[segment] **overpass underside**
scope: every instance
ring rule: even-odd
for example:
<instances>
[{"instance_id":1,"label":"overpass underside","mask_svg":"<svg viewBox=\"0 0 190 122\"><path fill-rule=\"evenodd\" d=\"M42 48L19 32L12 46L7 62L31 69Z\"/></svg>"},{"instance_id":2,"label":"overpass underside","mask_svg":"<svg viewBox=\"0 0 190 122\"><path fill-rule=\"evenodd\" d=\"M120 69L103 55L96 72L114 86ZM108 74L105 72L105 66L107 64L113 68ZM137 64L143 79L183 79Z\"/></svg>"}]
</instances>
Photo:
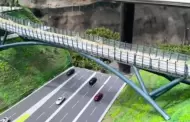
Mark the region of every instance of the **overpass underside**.
<instances>
[{"instance_id":1,"label":"overpass underside","mask_svg":"<svg viewBox=\"0 0 190 122\"><path fill-rule=\"evenodd\" d=\"M132 45L118 41L110 40L100 37L67 31L52 28L48 31L43 31L46 29L35 29L38 28L45 27L42 25L30 22L27 20L16 19L16 18L3 14L1 14L0 23L0 29L5 30L4 37L1 41L0 46L0 50L3 50L19 46L40 45L52 46L60 48L64 48L75 51L84 56L95 61L103 67L107 69L112 72L120 78L135 90L139 94L146 100L167 120L171 118L156 104L155 99L162 95L168 91L175 86L181 83L190 84L189 80L190 74L188 67L189 66L186 62L190 59L189 56L182 54L169 52L165 52L161 50L155 48L138 45ZM171 82L149 93L146 88L142 79L139 73L138 69L143 69L163 76L170 80ZM110 67L92 56L106 58L111 60L115 60L118 62L132 66L132 67L140 85L140 88L131 81L125 77L116 70ZM22 42L10 43L6 43L6 40L8 33L17 33L20 37L25 39L26 41ZM32 23L29 26L28 23Z\"/></svg>"}]
</instances>

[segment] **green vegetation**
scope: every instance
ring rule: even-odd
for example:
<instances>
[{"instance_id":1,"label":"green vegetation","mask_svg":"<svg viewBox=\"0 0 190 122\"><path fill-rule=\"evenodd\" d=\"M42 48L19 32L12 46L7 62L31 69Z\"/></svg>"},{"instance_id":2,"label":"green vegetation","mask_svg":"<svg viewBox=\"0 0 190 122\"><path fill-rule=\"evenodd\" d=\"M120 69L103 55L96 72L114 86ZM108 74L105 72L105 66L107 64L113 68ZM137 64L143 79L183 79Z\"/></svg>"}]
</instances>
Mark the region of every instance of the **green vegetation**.
<instances>
[{"instance_id":1,"label":"green vegetation","mask_svg":"<svg viewBox=\"0 0 190 122\"><path fill-rule=\"evenodd\" d=\"M114 32L111 30L104 27L100 27L100 28L89 29L85 32L90 35L90 34L93 35L97 35L101 37L106 37L104 38L110 39L119 40L120 36L118 32Z\"/></svg>"},{"instance_id":2,"label":"green vegetation","mask_svg":"<svg viewBox=\"0 0 190 122\"><path fill-rule=\"evenodd\" d=\"M121 93L105 117L103 122L155 122L166 122L150 105L131 88L128 86L126 86ZM189 114L190 110L187 108L190 108L190 93L186 91L190 90L189 86L184 84L180 84L162 96L157 99L156 102L171 116L171 120L167 121L168 122L189 122L190 118ZM141 70L140 72L145 84L149 91L151 91L169 82L168 80L160 76ZM168 51L177 52L185 54L190 54L190 46L185 45L181 46L175 45L160 45L160 48ZM137 80L134 74L131 79L137 84Z\"/></svg>"},{"instance_id":3,"label":"green vegetation","mask_svg":"<svg viewBox=\"0 0 190 122\"><path fill-rule=\"evenodd\" d=\"M41 23L41 21L33 15L34 14L30 11L31 10L25 7L21 7L23 8L19 10L9 11L11 12L7 12L5 13L11 16L18 17L16 18L28 19L32 21L37 23Z\"/></svg>"},{"instance_id":4,"label":"green vegetation","mask_svg":"<svg viewBox=\"0 0 190 122\"><path fill-rule=\"evenodd\" d=\"M77 53L73 52L70 51L71 56L73 61L73 65L79 67L90 69L95 70L103 70L103 68L101 67L93 61L92 61L81 56ZM90 35L90 34L92 35L96 35L110 39L113 39L118 40L119 38L119 33L115 33L112 31L103 27L99 28L91 29L86 30L86 33ZM101 59L106 63L110 63L110 61L109 60Z\"/></svg>"},{"instance_id":5,"label":"green vegetation","mask_svg":"<svg viewBox=\"0 0 190 122\"><path fill-rule=\"evenodd\" d=\"M106 116L103 122L165 122L165 121L152 107L130 87L126 86L109 111ZM190 108L190 93L186 91L190 90L189 86L184 84L180 84L162 96L155 100L171 117L171 120L167 121L168 122L189 122L190 118L189 114L190 110L187 108ZM143 79L148 90L149 91L151 91L169 82L168 80L160 76L144 71L141 70L140 73ZM131 79L136 83L137 83L137 79L134 75Z\"/></svg>"},{"instance_id":6,"label":"green vegetation","mask_svg":"<svg viewBox=\"0 0 190 122\"><path fill-rule=\"evenodd\" d=\"M161 49L173 52L177 52L190 55L190 46L186 45L179 45L181 46L177 45L173 45L163 44L164 45L160 45L160 49Z\"/></svg>"},{"instance_id":7,"label":"green vegetation","mask_svg":"<svg viewBox=\"0 0 190 122\"><path fill-rule=\"evenodd\" d=\"M22 47L14 48L3 51L0 52L0 75L1 73L0 82L0 112L4 110L20 100L21 99L29 94L35 89L39 87L52 78L70 66L71 66L69 52L65 50L61 49L57 49L53 47L35 46L30 46L26 47ZM19 10L7 13L10 15L12 15L19 18L30 19L31 21L40 22L40 21L35 18L29 10L25 9L21 10ZM20 38L13 39L6 41L9 42L15 42L22 41L21 37Z\"/></svg>"}]
</instances>

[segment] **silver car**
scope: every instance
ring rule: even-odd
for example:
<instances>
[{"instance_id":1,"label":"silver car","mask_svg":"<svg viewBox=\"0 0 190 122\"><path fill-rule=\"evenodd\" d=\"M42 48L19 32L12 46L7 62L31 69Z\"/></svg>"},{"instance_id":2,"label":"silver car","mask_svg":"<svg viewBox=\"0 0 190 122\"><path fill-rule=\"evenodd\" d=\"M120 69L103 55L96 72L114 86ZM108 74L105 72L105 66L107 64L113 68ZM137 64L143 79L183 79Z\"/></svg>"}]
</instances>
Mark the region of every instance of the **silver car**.
<instances>
[{"instance_id":1,"label":"silver car","mask_svg":"<svg viewBox=\"0 0 190 122\"><path fill-rule=\"evenodd\" d=\"M66 100L66 97L64 96L60 97L59 97L56 102L57 105L59 105Z\"/></svg>"},{"instance_id":2,"label":"silver car","mask_svg":"<svg viewBox=\"0 0 190 122\"><path fill-rule=\"evenodd\" d=\"M9 118L8 117L4 117L4 118L0 120L0 122L10 122Z\"/></svg>"}]
</instances>

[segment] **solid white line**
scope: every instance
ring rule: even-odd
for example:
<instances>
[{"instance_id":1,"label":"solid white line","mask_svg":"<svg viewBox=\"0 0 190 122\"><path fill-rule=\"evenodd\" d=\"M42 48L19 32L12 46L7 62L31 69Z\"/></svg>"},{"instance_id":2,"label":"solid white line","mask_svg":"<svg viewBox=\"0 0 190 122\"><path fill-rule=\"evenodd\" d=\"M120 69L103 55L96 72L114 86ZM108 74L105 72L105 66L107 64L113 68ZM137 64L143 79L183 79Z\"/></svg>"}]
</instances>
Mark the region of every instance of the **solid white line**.
<instances>
[{"instance_id":1,"label":"solid white line","mask_svg":"<svg viewBox=\"0 0 190 122\"><path fill-rule=\"evenodd\" d=\"M72 107L72 109L79 103L79 99Z\"/></svg>"},{"instance_id":2,"label":"solid white line","mask_svg":"<svg viewBox=\"0 0 190 122\"><path fill-rule=\"evenodd\" d=\"M97 108L96 106L91 113L90 116L92 115Z\"/></svg>"},{"instance_id":3,"label":"solid white line","mask_svg":"<svg viewBox=\"0 0 190 122\"><path fill-rule=\"evenodd\" d=\"M36 120L37 120L44 114L46 113L44 112L42 113L38 116Z\"/></svg>"},{"instance_id":4,"label":"solid white line","mask_svg":"<svg viewBox=\"0 0 190 122\"><path fill-rule=\"evenodd\" d=\"M64 122L61 120L65 120L64 119L68 114L67 112L60 121L60 122Z\"/></svg>"},{"instance_id":5,"label":"solid white line","mask_svg":"<svg viewBox=\"0 0 190 122\"><path fill-rule=\"evenodd\" d=\"M44 122L49 122L55 115L56 117L57 112L58 114L59 112L71 99L83 88L86 84L86 82L87 84L89 80L96 75L96 72L94 72L81 86L66 100L53 114Z\"/></svg>"},{"instance_id":6,"label":"solid white line","mask_svg":"<svg viewBox=\"0 0 190 122\"><path fill-rule=\"evenodd\" d=\"M30 116L44 104L54 95L65 85L75 76L76 76L77 73L76 73L68 79L60 85L55 89L52 91L47 95L39 101L34 105L31 107L17 118L13 121L13 122L23 115L27 113L27 114L31 115Z\"/></svg>"},{"instance_id":7,"label":"solid white line","mask_svg":"<svg viewBox=\"0 0 190 122\"><path fill-rule=\"evenodd\" d=\"M93 100L96 94L101 91L101 90L110 79L111 77L110 75L105 82L97 91L92 97L89 101L83 108L80 112L74 119L72 122L76 122L86 109Z\"/></svg>"},{"instance_id":8,"label":"solid white line","mask_svg":"<svg viewBox=\"0 0 190 122\"><path fill-rule=\"evenodd\" d=\"M43 87L50 83L57 78L64 74L71 69L75 67L73 66L69 68L55 77L49 81L47 82L43 85L37 89L32 92L32 93L21 100L6 110L0 114L1 115L13 108L17 105L24 101L24 100L28 98L32 95L36 93L38 91Z\"/></svg>"},{"instance_id":9,"label":"solid white line","mask_svg":"<svg viewBox=\"0 0 190 122\"><path fill-rule=\"evenodd\" d=\"M119 95L123 88L125 87L126 83L123 83L122 87L121 87L112 100L105 110L104 112L99 119L98 122L101 122L103 119L105 115L111 106Z\"/></svg>"}]
</instances>

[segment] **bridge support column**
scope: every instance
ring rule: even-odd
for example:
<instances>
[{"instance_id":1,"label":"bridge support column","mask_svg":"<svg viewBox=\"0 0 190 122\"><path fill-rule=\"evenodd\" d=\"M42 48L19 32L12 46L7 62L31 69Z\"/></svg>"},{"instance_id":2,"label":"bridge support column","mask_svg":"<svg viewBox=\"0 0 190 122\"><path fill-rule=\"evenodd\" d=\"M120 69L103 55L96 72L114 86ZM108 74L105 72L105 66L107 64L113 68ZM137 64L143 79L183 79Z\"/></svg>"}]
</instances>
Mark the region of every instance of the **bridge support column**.
<instances>
[{"instance_id":1,"label":"bridge support column","mask_svg":"<svg viewBox=\"0 0 190 122\"><path fill-rule=\"evenodd\" d=\"M120 19L120 41L128 43L132 43L133 35L133 28L134 16L135 4L131 3L121 3ZM119 64L119 70L122 72L126 73L130 73L130 66L119 63L118 66Z\"/></svg>"},{"instance_id":2,"label":"bridge support column","mask_svg":"<svg viewBox=\"0 0 190 122\"><path fill-rule=\"evenodd\" d=\"M8 32L6 30L5 32L2 40L0 37L0 45L4 45L5 42L7 38L8 34Z\"/></svg>"},{"instance_id":3,"label":"bridge support column","mask_svg":"<svg viewBox=\"0 0 190 122\"><path fill-rule=\"evenodd\" d=\"M186 78L184 77L180 77L182 78L178 78L172 81L168 84L157 89L153 91L149 94L153 99L155 99L168 91L177 85L181 83L180 82L184 80Z\"/></svg>"},{"instance_id":4,"label":"bridge support column","mask_svg":"<svg viewBox=\"0 0 190 122\"><path fill-rule=\"evenodd\" d=\"M140 74L138 69L134 66L132 67L133 69L135 74L140 85L143 91L148 95L148 92L145 86L142 78Z\"/></svg>"}]
</instances>

